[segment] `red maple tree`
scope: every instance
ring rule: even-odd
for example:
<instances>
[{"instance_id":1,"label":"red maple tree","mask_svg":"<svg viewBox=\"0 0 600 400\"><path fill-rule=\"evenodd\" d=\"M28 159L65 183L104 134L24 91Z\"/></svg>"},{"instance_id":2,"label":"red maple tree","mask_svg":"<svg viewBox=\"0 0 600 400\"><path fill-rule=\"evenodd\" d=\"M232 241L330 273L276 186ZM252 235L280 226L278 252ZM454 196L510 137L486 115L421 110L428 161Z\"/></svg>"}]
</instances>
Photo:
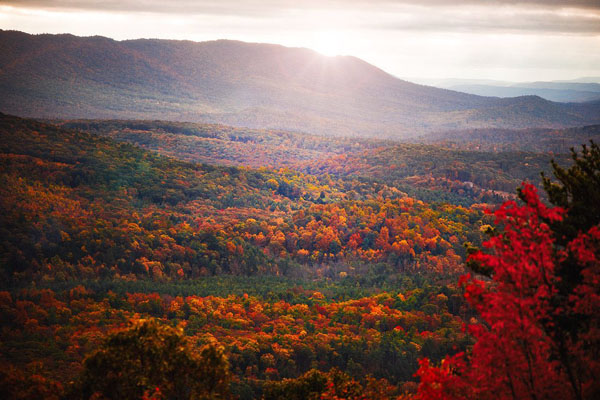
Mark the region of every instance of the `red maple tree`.
<instances>
[{"instance_id":1,"label":"red maple tree","mask_svg":"<svg viewBox=\"0 0 600 400\"><path fill-rule=\"evenodd\" d=\"M597 224L586 231L581 231L564 245L557 241L557 233L551 228L564 220L566 213L564 208L544 206L532 185L524 184L520 194L525 203L522 207L512 201L504 203L494 214L501 229L483 244L489 251L477 251L468 258L480 266L479 271L486 271L489 277L463 276L460 281L464 288L466 301L479 313L479 319L465 327L476 340L471 350L445 359L440 366L432 366L427 359L421 360L418 375L421 379L417 399L557 399L575 399L600 398L598 350L600 339L598 320L600 313L600 230ZM578 278L565 295L563 276L566 264L578 269ZM564 326L565 322L575 318L586 322L573 328Z\"/></svg>"}]
</instances>

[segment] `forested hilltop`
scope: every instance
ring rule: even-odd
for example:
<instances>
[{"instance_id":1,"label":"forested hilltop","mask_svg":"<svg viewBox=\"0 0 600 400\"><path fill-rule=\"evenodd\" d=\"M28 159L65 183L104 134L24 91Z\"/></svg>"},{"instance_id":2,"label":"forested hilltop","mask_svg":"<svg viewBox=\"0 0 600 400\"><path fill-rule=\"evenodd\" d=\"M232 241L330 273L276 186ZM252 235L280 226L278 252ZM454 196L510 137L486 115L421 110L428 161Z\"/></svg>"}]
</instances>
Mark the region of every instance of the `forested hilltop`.
<instances>
[{"instance_id":1,"label":"forested hilltop","mask_svg":"<svg viewBox=\"0 0 600 400\"><path fill-rule=\"evenodd\" d=\"M486 390L470 386L440 364L447 356L457 372L469 362L491 372L482 355L482 330L463 329L464 324L488 328L490 319L476 290L493 281L504 287L515 281L477 251L511 241L511 260L537 256L558 257L546 235L535 245L513 235L484 245L483 240L511 228L511 205L499 207L505 199L517 200L516 188L525 179L540 185L540 170L550 177L555 172L548 153L468 151L430 145L323 137L279 131L251 130L218 125L155 121L61 121L54 124L0 114L0 321L1 390L11 398L102 398L377 399L436 398L436 389L450 398L477 397ZM592 160L576 173L578 185L563 196L559 186L549 186L545 199L575 212L549 211L527 185L519 196L529 204L521 213L549 218L540 231L571 232L560 236L562 249L589 249L560 258L555 265L585 265L580 278L555 267L563 286L548 291L556 302L569 296L593 299L596 258L595 236L577 236L595 224L597 187L586 174L600 169ZM570 307L568 318L585 317L583 325L570 325L555 315L551 321L569 326L573 335L564 344L575 355L559 362L566 366L590 362L581 343L595 343L594 300ZM553 357L554 333L536 330L530 339L546 343L534 356L560 383L566 367L543 363ZM471 268L484 280L457 279ZM562 166L572 165L567 154L553 156ZM507 352L515 363L524 368L519 351ZM518 225L536 233L537 219ZM547 322L528 315L527 322L538 328ZM462 386L456 397L447 383L456 381ZM575 377L589 386L589 375L575 371ZM487 382L483 376L467 375L475 382ZM473 354L472 361L463 361L463 353ZM514 348L509 340L498 348ZM545 251L527 251L530 245ZM586 200L573 206L575 197Z\"/></svg>"}]
</instances>

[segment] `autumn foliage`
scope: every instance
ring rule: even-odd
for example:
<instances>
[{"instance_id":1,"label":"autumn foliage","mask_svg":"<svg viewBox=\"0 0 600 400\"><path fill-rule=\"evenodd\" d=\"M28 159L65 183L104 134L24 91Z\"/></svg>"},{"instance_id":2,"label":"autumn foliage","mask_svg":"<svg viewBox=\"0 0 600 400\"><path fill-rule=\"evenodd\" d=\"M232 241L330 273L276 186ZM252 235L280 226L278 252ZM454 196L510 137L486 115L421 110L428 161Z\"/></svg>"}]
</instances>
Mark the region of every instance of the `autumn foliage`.
<instances>
[{"instance_id":1,"label":"autumn foliage","mask_svg":"<svg viewBox=\"0 0 600 400\"><path fill-rule=\"evenodd\" d=\"M241 399L442 399L545 398L590 399L598 396L599 346L600 149L592 144L568 171L553 165L559 185L543 179L547 195L541 201L531 184L521 189L522 206L511 200L491 213L479 202L518 197L507 192L517 177L532 173L548 155L530 154L515 164L515 154L498 154L490 165L486 153L472 154L419 145L378 147L382 143L305 137L298 158L276 168L257 164L263 151L273 161L292 151L284 148L295 137L263 132L254 136L216 126L135 122L123 132L123 122L106 122L108 131L98 128L103 137L81 131L98 125L93 121L72 125L76 132L36 121L0 115L0 364L0 390L8 399L79 397L158 398L231 397ZM167 155L190 161L229 162L229 166L195 164L159 155L111 139L134 142ZM197 155L187 136L210 140L213 145ZM329 160L292 170L316 152ZM472 252L486 232L491 234L482 251ZM170 131L186 136L170 148ZM456 282L467 266L474 272ZM256 153L246 155L248 147L256 147ZM546 199L558 207L545 206Z\"/></svg>"},{"instance_id":2,"label":"autumn foliage","mask_svg":"<svg viewBox=\"0 0 600 400\"><path fill-rule=\"evenodd\" d=\"M467 329L477 340L471 351L448 358L438 367L433 367L428 360L421 360L419 398L424 399L528 399L588 399L597 398L599 393L598 379L600 372L598 357L600 334L598 327L600 304L598 278L600 274L600 229L595 225L586 232L581 232L565 246L558 245L552 225L564 219L566 210L556 207L546 207L540 200L533 185L524 185L520 194L527 204L520 206L513 202L508 202L494 212L496 223L503 228L483 244L490 252L479 251L470 258L491 271L491 279L482 279L468 274L461 279L467 301L479 312L480 319L468 325ZM564 302L559 296L561 281L560 266L572 256L580 270L581 279ZM567 337L561 325L566 315L585 319L588 323Z\"/></svg>"}]
</instances>

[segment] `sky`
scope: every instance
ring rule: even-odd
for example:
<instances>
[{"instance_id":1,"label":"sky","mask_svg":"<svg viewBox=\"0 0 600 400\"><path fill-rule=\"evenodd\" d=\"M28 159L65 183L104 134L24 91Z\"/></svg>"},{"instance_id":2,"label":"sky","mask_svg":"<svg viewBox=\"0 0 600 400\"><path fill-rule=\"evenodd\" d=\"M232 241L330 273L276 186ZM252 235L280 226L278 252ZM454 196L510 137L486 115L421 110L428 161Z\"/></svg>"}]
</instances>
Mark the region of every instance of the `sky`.
<instances>
[{"instance_id":1,"label":"sky","mask_svg":"<svg viewBox=\"0 0 600 400\"><path fill-rule=\"evenodd\" d=\"M276 43L294 47L308 47L327 55L352 55L363 59L396 76L422 82L430 82L450 78L491 79L505 81L566 80L582 77L600 77L600 0L403 0L175 0L0 0L0 29L24 31L30 33L70 33L81 36L101 35L116 39L157 38L202 41L220 39L232 39L254 42Z\"/></svg>"}]
</instances>

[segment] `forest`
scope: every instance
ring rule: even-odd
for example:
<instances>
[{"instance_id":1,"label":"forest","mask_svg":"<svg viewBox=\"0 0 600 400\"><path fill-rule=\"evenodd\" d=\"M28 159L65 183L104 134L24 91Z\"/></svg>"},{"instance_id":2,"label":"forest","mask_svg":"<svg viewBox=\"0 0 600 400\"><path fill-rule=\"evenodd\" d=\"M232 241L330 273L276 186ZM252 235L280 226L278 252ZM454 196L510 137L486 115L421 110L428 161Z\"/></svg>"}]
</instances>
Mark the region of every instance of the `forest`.
<instances>
[{"instance_id":1,"label":"forest","mask_svg":"<svg viewBox=\"0 0 600 400\"><path fill-rule=\"evenodd\" d=\"M599 332L600 299L600 150L594 142L561 152L534 146L523 152L505 143L521 136L501 135L497 148L471 146L472 131L460 145L430 141L426 144L312 135L282 131L236 128L223 125L156 121L84 120L31 120L0 114L0 362L0 390L11 399L43 398L200 399L544 399L594 399L600 395ZM560 137L585 142L596 137L596 127L562 132Z\"/></svg>"}]
</instances>

